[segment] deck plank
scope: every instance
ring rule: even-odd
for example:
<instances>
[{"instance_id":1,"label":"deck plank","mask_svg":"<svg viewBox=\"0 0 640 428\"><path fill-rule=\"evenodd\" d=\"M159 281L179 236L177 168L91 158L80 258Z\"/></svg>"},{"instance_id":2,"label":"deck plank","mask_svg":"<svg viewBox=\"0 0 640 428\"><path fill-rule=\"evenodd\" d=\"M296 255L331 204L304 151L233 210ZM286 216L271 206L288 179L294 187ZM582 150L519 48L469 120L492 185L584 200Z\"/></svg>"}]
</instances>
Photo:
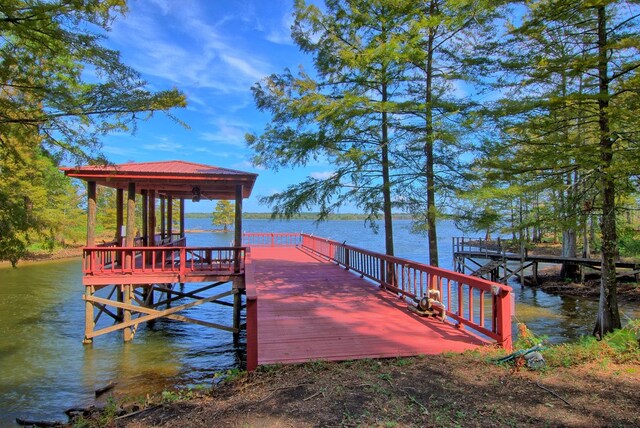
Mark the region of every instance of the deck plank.
<instances>
[{"instance_id":1,"label":"deck plank","mask_svg":"<svg viewBox=\"0 0 640 428\"><path fill-rule=\"evenodd\" d=\"M375 285L331 263L317 259L295 248L287 247L264 248L255 246L250 252L254 264L258 298L258 364L289 363L319 360L349 360L353 359L438 354L444 352L461 352L487 344L479 338L450 324L431 318L422 318L408 312L406 303L393 295L382 291Z\"/></svg>"}]
</instances>

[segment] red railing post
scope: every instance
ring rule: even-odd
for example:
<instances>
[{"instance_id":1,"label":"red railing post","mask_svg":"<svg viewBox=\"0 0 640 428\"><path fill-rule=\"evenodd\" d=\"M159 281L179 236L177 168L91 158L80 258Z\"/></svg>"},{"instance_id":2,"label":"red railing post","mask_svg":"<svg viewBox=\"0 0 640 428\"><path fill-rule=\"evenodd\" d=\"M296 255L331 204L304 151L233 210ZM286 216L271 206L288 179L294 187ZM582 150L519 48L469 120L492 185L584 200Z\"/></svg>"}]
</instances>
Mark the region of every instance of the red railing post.
<instances>
[{"instance_id":1,"label":"red railing post","mask_svg":"<svg viewBox=\"0 0 640 428\"><path fill-rule=\"evenodd\" d=\"M496 332L500 338L498 341L505 350L509 351L512 349L512 330L511 326L512 310L512 295L509 288L500 288L494 300L496 303L494 306L494 313L496 313Z\"/></svg>"},{"instance_id":2,"label":"red railing post","mask_svg":"<svg viewBox=\"0 0 640 428\"><path fill-rule=\"evenodd\" d=\"M186 274L186 265L187 261L186 254L186 247L181 247L180 250L180 257L179 274L181 278ZM181 281L182 283L182 278Z\"/></svg>"}]
</instances>

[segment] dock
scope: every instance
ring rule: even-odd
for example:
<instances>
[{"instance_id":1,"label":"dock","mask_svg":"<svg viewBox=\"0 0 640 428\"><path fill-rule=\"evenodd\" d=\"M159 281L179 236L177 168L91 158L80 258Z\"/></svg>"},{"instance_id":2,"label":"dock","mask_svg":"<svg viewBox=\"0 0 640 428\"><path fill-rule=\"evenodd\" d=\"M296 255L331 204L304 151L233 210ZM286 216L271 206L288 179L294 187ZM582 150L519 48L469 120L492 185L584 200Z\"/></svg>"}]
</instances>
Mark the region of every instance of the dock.
<instances>
[{"instance_id":1,"label":"dock","mask_svg":"<svg viewBox=\"0 0 640 428\"><path fill-rule=\"evenodd\" d=\"M503 284L383 254L312 235L296 233L242 233L242 203L250 195L257 175L251 173L179 161L64 167L65 175L87 181L87 244L83 249L82 274L85 308L84 344L89 345L100 336L120 332L124 342L132 341L141 326L159 319L168 319L221 330L232 335L235 348L242 349L241 339L246 336L246 368L254 371L259 365L322 360L343 360L435 354L445 352L459 352L487 345L512 349L511 321L514 303L511 288ZM229 247L189 246L185 232L185 198L197 202L202 198L235 201L234 242ZM115 189L116 214L113 241L98 243L96 239L99 186ZM228 324L215 323L191 309L207 304L230 310Z\"/></svg>"},{"instance_id":2,"label":"dock","mask_svg":"<svg viewBox=\"0 0 640 428\"><path fill-rule=\"evenodd\" d=\"M348 271L325 259L313 255L296 247L257 247L251 249L258 294L260 299L257 315L258 339L258 364L293 363L318 360L342 360L439 354L445 352L462 352L485 345L487 341L434 317L424 318L411 313L403 299Z\"/></svg>"},{"instance_id":3,"label":"dock","mask_svg":"<svg viewBox=\"0 0 640 428\"><path fill-rule=\"evenodd\" d=\"M537 284L538 268L540 264L572 265L577 267L583 277L584 273L583 267L595 270L600 270L601 258L569 257L532 254L525 250L513 251L508 249L502 240L489 240L480 238L454 237L452 239L454 268L456 272L484 278L489 280L506 284L509 278L516 276L521 277L526 269L531 269L532 283ZM619 276L634 275L637 281L640 277L640 263L617 260L615 264Z\"/></svg>"},{"instance_id":4,"label":"dock","mask_svg":"<svg viewBox=\"0 0 640 428\"><path fill-rule=\"evenodd\" d=\"M513 313L513 295L510 287L467 275L375 252L307 234L289 234L283 237L278 234L245 234L246 253L245 286L247 305L247 368L253 371L258 365L323 360L345 360L437 354L444 352L461 352L482 346L495 345L510 349L512 344L511 317ZM433 311L422 314L415 307L432 307Z\"/></svg>"}]
</instances>

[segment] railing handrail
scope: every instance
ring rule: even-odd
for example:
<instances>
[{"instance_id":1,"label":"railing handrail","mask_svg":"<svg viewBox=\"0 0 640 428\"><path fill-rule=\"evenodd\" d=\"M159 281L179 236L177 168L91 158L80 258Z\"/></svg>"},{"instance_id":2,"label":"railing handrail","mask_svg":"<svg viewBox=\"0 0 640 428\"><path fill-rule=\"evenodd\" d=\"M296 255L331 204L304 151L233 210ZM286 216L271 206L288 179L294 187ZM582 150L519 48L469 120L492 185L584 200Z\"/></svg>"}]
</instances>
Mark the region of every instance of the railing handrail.
<instances>
[{"instance_id":1,"label":"railing handrail","mask_svg":"<svg viewBox=\"0 0 640 428\"><path fill-rule=\"evenodd\" d=\"M301 233L275 232L244 232L242 238L243 244L250 246L270 246L274 247L283 246L295 246L301 244Z\"/></svg>"},{"instance_id":2,"label":"railing handrail","mask_svg":"<svg viewBox=\"0 0 640 428\"><path fill-rule=\"evenodd\" d=\"M131 274L151 272L165 274L179 274L204 272L220 270L231 271L236 274L242 273L244 268L246 247L171 246L119 247L104 247L95 246L83 248L83 273L86 277L90 276Z\"/></svg>"}]
</instances>

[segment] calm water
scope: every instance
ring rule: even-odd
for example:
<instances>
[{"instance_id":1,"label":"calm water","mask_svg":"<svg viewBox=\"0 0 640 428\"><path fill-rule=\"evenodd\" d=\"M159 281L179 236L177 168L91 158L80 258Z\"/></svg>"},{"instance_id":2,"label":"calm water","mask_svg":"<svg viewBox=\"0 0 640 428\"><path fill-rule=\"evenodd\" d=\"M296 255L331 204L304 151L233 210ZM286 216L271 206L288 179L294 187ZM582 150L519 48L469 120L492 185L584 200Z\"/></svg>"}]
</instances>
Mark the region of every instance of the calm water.
<instances>
[{"instance_id":1,"label":"calm water","mask_svg":"<svg viewBox=\"0 0 640 428\"><path fill-rule=\"evenodd\" d=\"M64 408L94 405L94 390L116 381L116 393L136 396L178 385L210 384L214 373L238 365L239 352L234 349L230 333L172 321L159 321L152 327L141 324L132 343L122 344L121 333L112 333L96 338L92 346L83 346L84 310L79 260L26 265L14 269L0 269L0 426L11 426L17 417L28 419L65 420ZM512 284L516 293L516 312L518 321L525 322L537 334L548 336L550 341L559 342L591 333L596 304L569 298L560 298ZM383 234L373 234L361 221L334 221L316 225L311 221L290 221L246 220L244 226L245 232L304 232L379 251L384 249ZM410 233L410 221L396 221L394 225L396 238L395 249L398 256L424 262L428 259L426 238ZM451 237L462 235L450 221L439 223L439 246L441 267L450 269L452 265ZM233 238L231 233L188 233L188 245L228 246ZM213 304L190 309L193 317L229 324L231 310ZM187 229L209 229L210 219L187 219ZM622 317L640 317L640 311L625 306Z\"/></svg>"}]
</instances>

